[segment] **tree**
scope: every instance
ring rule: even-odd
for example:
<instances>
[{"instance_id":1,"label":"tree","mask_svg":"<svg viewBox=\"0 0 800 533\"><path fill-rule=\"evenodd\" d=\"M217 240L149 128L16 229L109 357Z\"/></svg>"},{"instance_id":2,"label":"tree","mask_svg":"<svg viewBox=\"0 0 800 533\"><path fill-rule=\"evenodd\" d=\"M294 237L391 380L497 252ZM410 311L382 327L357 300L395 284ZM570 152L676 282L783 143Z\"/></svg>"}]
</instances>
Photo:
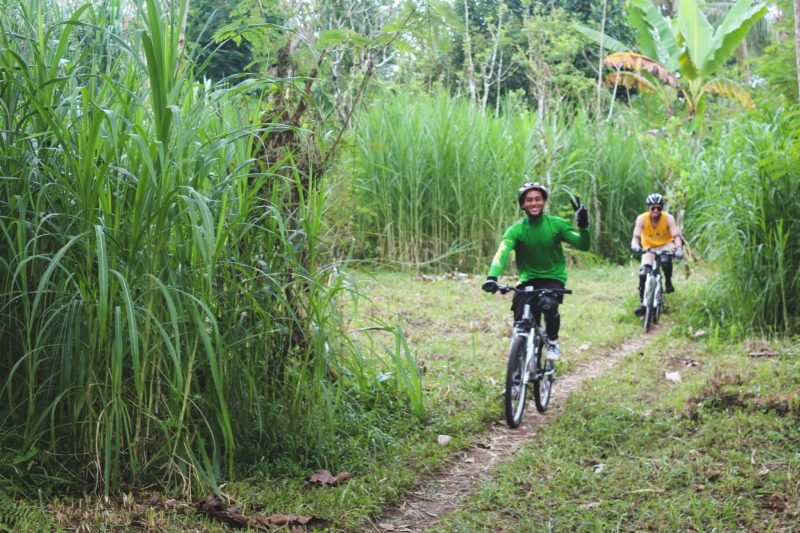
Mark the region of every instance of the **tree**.
<instances>
[{"instance_id":1,"label":"tree","mask_svg":"<svg viewBox=\"0 0 800 533\"><path fill-rule=\"evenodd\" d=\"M253 58L251 44L238 36L230 36L219 40L215 34L228 23L238 3L233 0L194 0L191 5L186 32L186 38L195 63L202 66L202 75L213 80L220 80L229 76L245 73Z\"/></svg>"},{"instance_id":2,"label":"tree","mask_svg":"<svg viewBox=\"0 0 800 533\"><path fill-rule=\"evenodd\" d=\"M736 0L717 28L713 28L695 0L681 0L677 16L671 17L662 14L650 0L631 0L629 22L637 29L640 54L627 51L619 51L606 57L603 64L617 70L606 78L607 84L624 86L648 92L658 92L669 101L669 87L678 91L685 100L690 116L702 118L705 107L705 95L711 93L734 99L746 107L753 106L752 99L744 89L731 80L714 76L732 56L747 36L750 29L767 11L766 4L752 0ZM611 41L609 48L620 45Z\"/></svg>"},{"instance_id":3,"label":"tree","mask_svg":"<svg viewBox=\"0 0 800 533\"><path fill-rule=\"evenodd\" d=\"M800 0L795 0L794 4L795 34L796 73L798 84L798 94L800 97Z\"/></svg>"},{"instance_id":4,"label":"tree","mask_svg":"<svg viewBox=\"0 0 800 533\"><path fill-rule=\"evenodd\" d=\"M768 16L771 22L772 36L771 43L765 49L765 53L754 60L755 72L765 81L761 86L761 90L767 93L768 98L779 94L785 96L792 101L797 101L800 93L800 76L798 76L797 58L798 36L794 11L798 0L779 0Z\"/></svg>"},{"instance_id":5,"label":"tree","mask_svg":"<svg viewBox=\"0 0 800 533\"><path fill-rule=\"evenodd\" d=\"M585 100L589 95L593 81L575 66L576 60L583 49L583 44L577 35L569 30L574 20L562 9L557 7L549 11L535 6L530 14L524 13L522 28L525 38L525 45L518 44L514 59L520 66L528 82L527 92L531 95L540 116L545 114L563 100L578 101Z\"/></svg>"}]
</instances>

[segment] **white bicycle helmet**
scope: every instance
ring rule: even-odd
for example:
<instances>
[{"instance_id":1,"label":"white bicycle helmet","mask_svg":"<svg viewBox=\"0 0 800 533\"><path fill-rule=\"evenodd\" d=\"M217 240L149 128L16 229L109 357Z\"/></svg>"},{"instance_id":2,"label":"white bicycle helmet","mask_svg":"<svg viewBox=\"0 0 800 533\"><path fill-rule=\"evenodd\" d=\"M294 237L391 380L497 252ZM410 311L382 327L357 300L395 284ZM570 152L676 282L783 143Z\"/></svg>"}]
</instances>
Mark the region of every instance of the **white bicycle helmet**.
<instances>
[{"instance_id":1,"label":"white bicycle helmet","mask_svg":"<svg viewBox=\"0 0 800 533\"><path fill-rule=\"evenodd\" d=\"M646 204L649 206L654 205L658 205L663 207L664 203L664 198L662 194L657 193L653 193L648 195L646 199Z\"/></svg>"},{"instance_id":2,"label":"white bicycle helmet","mask_svg":"<svg viewBox=\"0 0 800 533\"><path fill-rule=\"evenodd\" d=\"M519 188L518 193L518 202L521 207L522 205L525 194L531 190L539 190L541 193L545 201L548 199L549 193L548 189L537 182L526 182Z\"/></svg>"}]
</instances>

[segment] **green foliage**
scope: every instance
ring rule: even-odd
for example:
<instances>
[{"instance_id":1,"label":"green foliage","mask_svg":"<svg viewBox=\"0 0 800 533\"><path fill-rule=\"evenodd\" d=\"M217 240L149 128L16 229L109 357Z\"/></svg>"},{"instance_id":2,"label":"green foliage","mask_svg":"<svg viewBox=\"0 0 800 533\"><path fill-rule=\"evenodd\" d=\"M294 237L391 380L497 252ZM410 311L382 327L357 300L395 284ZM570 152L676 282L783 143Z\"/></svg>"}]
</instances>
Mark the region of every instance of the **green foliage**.
<instances>
[{"instance_id":1,"label":"green foliage","mask_svg":"<svg viewBox=\"0 0 800 533\"><path fill-rule=\"evenodd\" d=\"M783 0L777 3L783 16L775 23L774 30L775 36L771 44L764 49L764 54L754 60L755 72L765 80L757 90L765 98L773 98L778 94L785 96L789 102L798 102L798 85L796 55L796 47L794 31L794 11L793 2L789 0Z\"/></svg>"},{"instance_id":2,"label":"green foliage","mask_svg":"<svg viewBox=\"0 0 800 533\"><path fill-rule=\"evenodd\" d=\"M800 157L800 146L797 134L800 119L796 111L779 110L748 115L746 119L734 121L722 126L716 141L709 142L688 183L690 235L695 235L708 257L718 263L721 275L710 284L708 292L698 303L698 307L712 324L718 324L725 330L732 324L741 325L740 331L767 331L785 334L797 333L800 322L800 277L797 272L800 261L800 180L797 174L797 162Z\"/></svg>"},{"instance_id":3,"label":"green foliage","mask_svg":"<svg viewBox=\"0 0 800 533\"><path fill-rule=\"evenodd\" d=\"M550 109L560 106L566 100L568 106L579 106L593 96L596 81L588 77L576 65L585 47L582 39L572 30L573 18L561 8L547 9L538 6L524 15L519 33L515 40L517 51L512 57L527 80L525 89L528 94L531 108L539 108L540 113L545 113Z\"/></svg>"},{"instance_id":4,"label":"green foliage","mask_svg":"<svg viewBox=\"0 0 800 533\"><path fill-rule=\"evenodd\" d=\"M141 17L108 26L102 40L92 33L86 49L79 30L108 17L87 4L63 20L58 6L43 1L8 7L0 16L0 102L4 121L0 155L0 296L0 427L0 486L27 491L70 487L112 492L124 485L159 485L193 494L201 486L213 490L250 461L324 463L326 450L336 446L339 421L345 411L354 417L371 416L369 402L345 406L345 393L367 383L380 369L362 368L338 312L338 296L350 290L343 275L327 260L322 221L325 191L315 175L302 175L289 158L261 168L253 163L253 138L261 123L261 110L247 95L272 85L251 81L231 87L195 83L178 58L178 12L161 12L156 1L141 6ZM365 387L357 392L374 400L403 393ZM270 130L259 138L278 143L282 137ZM402 417L406 403L396 401Z\"/></svg>"},{"instance_id":5,"label":"green foliage","mask_svg":"<svg viewBox=\"0 0 800 533\"><path fill-rule=\"evenodd\" d=\"M53 527L43 511L39 506L31 502L20 500L15 500L0 492L0 532L48 532L53 531Z\"/></svg>"},{"instance_id":6,"label":"green foliage","mask_svg":"<svg viewBox=\"0 0 800 533\"><path fill-rule=\"evenodd\" d=\"M587 2L583 0L555 0L551 4L571 14L580 24L599 30L604 17L605 23L604 32L606 36L622 43L631 43L635 41L634 30L627 23L625 15L626 0L607 0L605 18L602 11L604 2Z\"/></svg>"},{"instance_id":7,"label":"green foliage","mask_svg":"<svg viewBox=\"0 0 800 533\"><path fill-rule=\"evenodd\" d=\"M225 39L218 42L214 37L217 31L223 27L228 21L232 12L242 2L207 0L196 0L190 3L190 11L187 21L186 38L191 48L191 53L194 63L200 66L201 74L210 79L218 81L227 77L244 73L252 60L251 44L236 38Z\"/></svg>"},{"instance_id":8,"label":"green foliage","mask_svg":"<svg viewBox=\"0 0 800 533\"><path fill-rule=\"evenodd\" d=\"M566 115L539 118L526 112L497 118L481 113L467 103L440 94L433 98L408 98L400 95L373 107L360 126L359 151L354 162L355 180L351 188L353 210L342 214L355 237L359 256L409 264L419 268L438 261L438 268L483 269L495 251L499 239L506 227L520 216L516 202L516 189L527 179L535 179L552 187L550 203L550 212L571 219L568 194L579 194L589 206L594 232L593 251L616 261L627 250L634 216L640 212L643 198L655 188L661 188L668 173L656 156L646 161L635 132L610 123L598 126L582 114L569 121Z\"/></svg>"},{"instance_id":9,"label":"green foliage","mask_svg":"<svg viewBox=\"0 0 800 533\"><path fill-rule=\"evenodd\" d=\"M714 530L792 529L800 511L796 478L800 465L795 444L800 437L795 400L800 376L795 353L764 361L750 359L743 347L725 341L718 352L711 352L701 343L670 340L668 335L660 335L639 354L628 358L618 367L571 398L564 413L551 425L538 432L537 440L500 468L461 509L436 522L438 531L531 530L541 529L593 531L622 530ZM681 384L664 380L665 372L680 372Z\"/></svg>"},{"instance_id":10,"label":"green foliage","mask_svg":"<svg viewBox=\"0 0 800 533\"><path fill-rule=\"evenodd\" d=\"M699 4L693 0L684 0L676 17L663 16L650 0L634 0L630 5L630 23L638 30L639 48L644 57L638 57L629 53L613 54L604 60L605 66L631 71L658 87L662 83L679 90L685 101L691 117L696 117L695 128L701 124L705 113L706 93L712 93L736 99L746 107L752 107L752 101L745 90L730 80L718 80L713 77L734 54L735 50L746 38L750 29L767 12L766 4L751 0L736 0L716 28L712 26ZM624 80L617 76L607 78L607 83L638 87L643 84L629 77ZM666 100L674 97L670 91L663 90L662 97ZM680 82L674 74L679 72L681 76Z\"/></svg>"}]
</instances>

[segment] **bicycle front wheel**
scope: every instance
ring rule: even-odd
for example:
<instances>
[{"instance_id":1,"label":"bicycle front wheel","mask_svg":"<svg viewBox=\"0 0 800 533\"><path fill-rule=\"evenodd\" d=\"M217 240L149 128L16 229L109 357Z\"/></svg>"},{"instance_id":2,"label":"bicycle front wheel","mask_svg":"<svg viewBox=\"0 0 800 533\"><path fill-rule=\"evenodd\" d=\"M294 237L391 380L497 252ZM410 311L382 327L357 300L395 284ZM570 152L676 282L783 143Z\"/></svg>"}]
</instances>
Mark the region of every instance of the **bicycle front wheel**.
<instances>
[{"instance_id":1,"label":"bicycle front wheel","mask_svg":"<svg viewBox=\"0 0 800 533\"><path fill-rule=\"evenodd\" d=\"M521 422L525 406L526 396L526 384L525 367L527 337L522 335L514 337L510 350L506 375L505 398L505 416L509 427L514 428L518 427Z\"/></svg>"},{"instance_id":2,"label":"bicycle front wheel","mask_svg":"<svg viewBox=\"0 0 800 533\"><path fill-rule=\"evenodd\" d=\"M655 280L652 275L648 274L645 286L644 298L645 312L643 318L643 325L646 332L649 332L651 327L654 322L655 302L654 303L655 289Z\"/></svg>"},{"instance_id":3,"label":"bicycle front wheel","mask_svg":"<svg viewBox=\"0 0 800 533\"><path fill-rule=\"evenodd\" d=\"M551 395L555 369L553 361L547 360L543 357L543 348L542 343L538 343L535 349L535 359L537 368L536 379L534 382L534 399L537 410L541 413L545 412L548 407Z\"/></svg>"},{"instance_id":4,"label":"bicycle front wheel","mask_svg":"<svg viewBox=\"0 0 800 533\"><path fill-rule=\"evenodd\" d=\"M663 292L660 286L656 288L656 291L654 297L654 304L653 323L657 325L660 319L663 303Z\"/></svg>"}]
</instances>

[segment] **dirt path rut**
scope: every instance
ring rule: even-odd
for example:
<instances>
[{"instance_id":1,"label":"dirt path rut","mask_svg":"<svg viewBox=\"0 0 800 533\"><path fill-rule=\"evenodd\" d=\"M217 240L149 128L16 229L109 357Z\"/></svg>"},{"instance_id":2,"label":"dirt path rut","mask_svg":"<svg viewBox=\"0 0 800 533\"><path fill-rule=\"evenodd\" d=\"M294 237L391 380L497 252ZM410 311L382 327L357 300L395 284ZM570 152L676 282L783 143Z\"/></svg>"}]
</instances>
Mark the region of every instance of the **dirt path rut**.
<instances>
[{"instance_id":1,"label":"dirt path rut","mask_svg":"<svg viewBox=\"0 0 800 533\"><path fill-rule=\"evenodd\" d=\"M389 510L379 522L373 526L373 531L417 532L424 531L435 524L438 519L448 513L459 508L464 497L474 491L482 480L489 476L494 468L513 454L525 443L536 437L539 429L552 422L560 415L569 396L580 388L584 382L598 377L609 371L627 356L640 351L651 341L653 335L640 335L625 342L618 348L608 352L590 362L581 363L574 372L558 378L553 389L549 410L543 415L537 413L531 401L526 408L526 415L519 429L512 430L500 423L494 425L468 449L452 459L437 475L426 482L397 508Z\"/></svg>"}]
</instances>

